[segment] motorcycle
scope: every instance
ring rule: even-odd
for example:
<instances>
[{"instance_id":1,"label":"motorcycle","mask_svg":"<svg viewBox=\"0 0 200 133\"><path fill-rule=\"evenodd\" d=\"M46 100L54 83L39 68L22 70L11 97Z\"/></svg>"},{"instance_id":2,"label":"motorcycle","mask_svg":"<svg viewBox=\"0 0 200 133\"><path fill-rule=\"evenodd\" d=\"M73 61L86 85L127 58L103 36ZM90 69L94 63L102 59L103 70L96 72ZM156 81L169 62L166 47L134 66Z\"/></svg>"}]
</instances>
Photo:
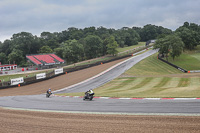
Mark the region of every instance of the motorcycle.
<instances>
[{"instance_id":1,"label":"motorcycle","mask_svg":"<svg viewBox=\"0 0 200 133\"><path fill-rule=\"evenodd\" d=\"M49 98L52 93L51 92L47 92L46 94L46 98Z\"/></svg>"},{"instance_id":2,"label":"motorcycle","mask_svg":"<svg viewBox=\"0 0 200 133\"><path fill-rule=\"evenodd\" d=\"M90 100L90 102L93 98L94 93L90 94L88 93L87 92L83 98L83 100Z\"/></svg>"}]
</instances>

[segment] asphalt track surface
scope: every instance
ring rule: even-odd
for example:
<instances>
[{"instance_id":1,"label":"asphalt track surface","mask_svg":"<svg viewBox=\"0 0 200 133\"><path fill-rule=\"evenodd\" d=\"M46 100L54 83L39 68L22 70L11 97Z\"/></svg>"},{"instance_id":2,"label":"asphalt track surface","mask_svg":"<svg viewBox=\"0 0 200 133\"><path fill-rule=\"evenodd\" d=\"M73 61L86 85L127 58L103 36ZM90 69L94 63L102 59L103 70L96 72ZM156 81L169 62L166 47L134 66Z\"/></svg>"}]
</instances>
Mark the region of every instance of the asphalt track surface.
<instances>
[{"instance_id":1,"label":"asphalt track surface","mask_svg":"<svg viewBox=\"0 0 200 133\"><path fill-rule=\"evenodd\" d=\"M145 53L134 56L133 57L119 63L103 72L93 77L82 82L81 83L70 86L56 91L53 92L55 93L65 93L80 92L84 92L90 89L94 89L116 78L129 69L134 65L140 61L153 54L157 52L157 50L152 50L145 52Z\"/></svg>"},{"instance_id":2,"label":"asphalt track surface","mask_svg":"<svg viewBox=\"0 0 200 133\"><path fill-rule=\"evenodd\" d=\"M40 95L34 95L16 96L0 97L0 106L2 107L19 108L28 109L41 110L62 111L88 112L105 113L117 113L132 114L136 113L137 114L141 113L148 114L168 114L196 115L200 115L200 100L196 99L184 100L149 100L143 99L143 100L109 99L95 99L92 101L83 101L82 98L53 97L46 98L44 93ZM133 57L125 61L118 64L111 69L105 71L96 76L75 85L70 86L54 92L55 93L81 92L83 92L89 89L93 89L117 77L137 63L143 59L155 53L155 50L151 50L141 54Z\"/></svg>"},{"instance_id":3,"label":"asphalt track surface","mask_svg":"<svg viewBox=\"0 0 200 133\"><path fill-rule=\"evenodd\" d=\"M85 101L80 98L55 97L46 98L45 95L33 95L31 96L19 96L1 97L0 100L0 106L6 107L19 108L38 110L43 110L60 111L91 112L99 114L100 113L127 114L159 114L178 115L184 115L188 114L193 115L191 114L200 116L200 100L135 100L107 99L94 99L91 101Z\"/></svg>"}]
</instances>

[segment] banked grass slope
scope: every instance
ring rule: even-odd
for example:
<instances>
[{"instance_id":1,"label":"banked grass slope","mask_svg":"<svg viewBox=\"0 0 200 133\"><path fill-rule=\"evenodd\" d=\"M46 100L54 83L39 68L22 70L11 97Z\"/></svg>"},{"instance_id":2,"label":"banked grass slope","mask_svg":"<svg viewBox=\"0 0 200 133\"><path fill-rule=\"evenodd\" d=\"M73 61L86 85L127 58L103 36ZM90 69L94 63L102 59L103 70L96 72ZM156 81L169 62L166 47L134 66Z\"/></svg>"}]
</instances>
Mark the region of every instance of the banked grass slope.
<instances>
[{"instance_id":1,"label":"banked grass slope","mask_svg":"<svg viewBox=\"0 0 200 133\"><path fill-rule=\"evenodd\" d=\"M157 54L155 54L141 61L130 69L128 70L118 78L117 78L106 84L98 88L94 89L95 93L95 96L108 97L128 97L135 98L133 97L142 98L146 97L149 98L160 98L164 97L169 98L185 98L200 97L200 74L196 74L184 73L176 69L157 59ZM83 93L70 93L68 94L63 94L61 95L78 96L82 96L85 94Z\"/></svg>"}]
</instances>

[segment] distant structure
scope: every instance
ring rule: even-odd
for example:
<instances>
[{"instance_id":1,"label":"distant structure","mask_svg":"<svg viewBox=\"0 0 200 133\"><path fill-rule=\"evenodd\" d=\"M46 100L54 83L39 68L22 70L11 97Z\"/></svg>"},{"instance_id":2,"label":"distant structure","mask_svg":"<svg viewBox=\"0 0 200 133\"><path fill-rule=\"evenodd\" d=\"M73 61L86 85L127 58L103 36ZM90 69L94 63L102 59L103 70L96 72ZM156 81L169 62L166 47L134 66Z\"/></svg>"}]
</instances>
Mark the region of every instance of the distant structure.
<instances>
[{"instance_id":1,"label":"distant structure","mask_svg":"<svg viewBox=\"0 0 200 133\"><path fill-rule=\"evenodd\" d=\"M149 40L146 42L146 46L149 46L150 43L155 43L156 40Z\"/></svg>"},{"instance_id":2,"label":"distant structure","mask_svg":"<svg viewBox=\"0 0 200 133\"><path fill-rule=\"evenodd\" d=\"M1 65L0 63L0 68L1 70L0 71L8 70L12 70L17 69L17 64L9 64Z\"/></svg>"},{"instance_id":3,"label":"distant structure","mask_svg":"<svg viewBox=\"0 0 200 133\"><path fill-rule=\"evenodd\" d=\"M40 68L50 68L56 65L63 64L65 61L56 55L54 54L39 54L37 55L26 55L26 58L31 62Z\"/></svg>"}]
</instances>

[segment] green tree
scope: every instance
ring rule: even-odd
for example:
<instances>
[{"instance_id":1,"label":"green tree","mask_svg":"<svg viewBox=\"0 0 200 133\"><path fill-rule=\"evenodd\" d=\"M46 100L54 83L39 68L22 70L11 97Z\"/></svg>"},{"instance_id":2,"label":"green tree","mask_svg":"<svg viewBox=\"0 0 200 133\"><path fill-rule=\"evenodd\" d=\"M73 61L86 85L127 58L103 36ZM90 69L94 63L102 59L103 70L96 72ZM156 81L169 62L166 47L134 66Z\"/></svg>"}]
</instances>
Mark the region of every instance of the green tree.
<instances>
[{"instance_id":1,"label":"green tree","mask_svg":"<svg viewBox=\"0 0 200 133\"><path fill-rule=\"evenodd\" d=\"M54 51L48 46L44 46L40 48L40 53L52 53Z\"/></svg>"},{"instance_id":2,"label":"green tree","mask_svg":"<svg viewBox=\"0 0 200 133\"><path fill-rule=\"evenodd\" d=\"M184 44L181 39L178 35L174 34L175 35L170 35L163 37L165 38L160 38L157 40L156 41L154 45L154 49L159 49L159 54L161 54L165 56L168 61L168 56L169 52L173 59L176 57L180 56L183 50L184 46Z\"/></svg>"},{"instance_id":3,"label":"green tree","mask_svg":"<svg viewBox=\"0 0 200 133\"><path fill-rule=\"evenodd\" d=\"M141 41L146 41L150 40L155 39L160 35L162 34L166 34L167 35L172 34L172 31L170 29L164 28L161 26L157 26L149 24L146 25L141 29L139 33L141 38Z\"/></svg>"},{"instance_id":4,"label":"green tree","mask_svg":"<svg viewBox=\"0 0 200 133\"><path fill-rule=\"evenodd\" d=\"M110 36L109 30L101 26L97 28L95 32L96 35L99 36L102 40L106 39L109 35Z\"/></svg>"},{"instance_id":5,"label":"green tree","mask_svg":"<svg viewBox=\"0 0 200 133\"><path fill-rule=\"evenodd\" d=\"M139 43L138 42L140 39L139 34L133 29L126 27L124 27L122 28L115 33L114 35L116 39L116 40L120 47L129 46L135 45Z\"/></svg>"},{"instance_id":6,"label":"green tree","mask_svg":"<svg viewBox=\"0 0 200 133\"><path fill-rule=\"evenodd\" d=\"M31 33L26 32L22 32L20 33L14 34L11 39L11 46L10 48L12 52L13 49L17 49L23 51L23 55L25 59L26 54L36 54L39 49L40 45L39 47L39 41L37 37L32 35Z\"/></svg>"},{"instance_id":7,"label":"green tree","mask_svg":"<svg viewBox=\"0 0 200 133\"><path fill-rule=\"evenodd\" d=\"M23 56L23 52L21 50L15 49L8 55L8 61L10 62L14 62L19 65L23 64L25 61L24 57Z\"/></svg>"},{"instance_id":8,"label":"green tree","mask_svg":"<svg viewBox=\"0 0 200 133\"><path fill-rule=\"evenodd\" d=\"M170 45L169 49L170 53L170 55L173 59L174 61L175 57L179 57L181 54L183 50L184 46L184 44L180 37L176 35L172 35L168 36L168 38Z\"/></svg>"},{"instance_id":9,"label":"green tree","mask_svg":"<svg viewBox=\"0 0 200 133\"><path fill-rule=\"evenodd\" d=\"M63 47L59 47L54 49L55 54L62 58L63 58L63 51L64 51Z\"/></svg>"},{"instance_id":10,"label":"green tree","mask_svg":"<svg viewBox=\"0 0 200 133\"><path fill-rule=\"evenodd\" d=\"M66 60L68 63L75 63L83 59L84 53L83 45L78 42L78 41L74 39L75 40L70 40L65 42L64 44L63 42L64 47L63 48L63 56Z\"/></svg>"},{"instance_id":11,"label":"green tree","mask_svg":"<svg viewBox=\"0 0 200 133\"><path fill-rule=\"evenodd\" d=\"M181 38L184 43L186 49L193 50L199 43L200 39L200 35L195 31L193 31L185 27L181 27L179 28L175 31Z\"/></svg>"},{"instance_id":12,"label":"green tree","mask_svg":"<svg viewBox=\"0 0 200 133\"><path fill-rule=\"evenodd\" d=\"M116 43L114 36L112 36L108 38L107 37L106 42L108 42L107 46L106 44L107 48L107 52L108 54L112 54L113 56L117 54L119 52L115 49L118 47L117 41Z\"/></svg>"},{"instance_id":13,"label":"green tree","mask_svg":"<svg viewBox=\"0 0 200 133\"><path fill-rule=\"evenodd\" d=\"M6 54L1 52L0 55L0 60L1 64L5 64L9 62L7 62L7 58Z\"/></svg>"},{"instance_id":14,"label":"green tree","mask_svg":"<svg viewBox=\"0 0 200 133\"><path fill-rule=\"evenodd\" d=\"M52 49L54 49L58 47L59 45L58 36L57 38L57 33L43 32L42 32L40 36L41 38L40 37L41 47L46 46L48 46Z\"/></svg>"},{"instance_id":15,"label":"green tree","mask_svg":"<svg viewBox=\"0 0 200 133\"><path fill-rule=\"evenodd\" d=\"M84 51L86 52L84 52L87 58L89 59L99 57L101 54L102 56L102 47L103 47L101 38L95 35L88 35L84 40Z\"/></svg>"}]
</instances>

